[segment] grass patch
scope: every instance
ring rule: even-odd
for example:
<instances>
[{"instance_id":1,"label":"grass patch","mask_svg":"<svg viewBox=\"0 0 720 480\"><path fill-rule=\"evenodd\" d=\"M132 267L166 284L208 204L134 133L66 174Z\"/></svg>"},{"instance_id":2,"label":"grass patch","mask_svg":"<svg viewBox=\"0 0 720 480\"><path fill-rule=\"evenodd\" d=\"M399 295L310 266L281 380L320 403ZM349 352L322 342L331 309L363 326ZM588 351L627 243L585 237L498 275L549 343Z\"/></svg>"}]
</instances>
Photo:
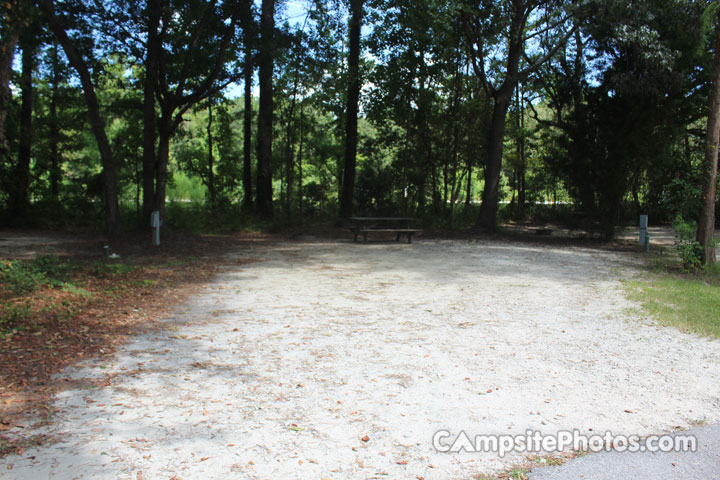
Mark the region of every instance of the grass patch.
<instances>
[{"instance_id":1,"label":"grass patch","mask_svg":"<svg viewBox=\"0 0 720 480\"><path fill-rule=\"evenodd\" d=\"M94 294L81 287L71 283L65 283L62 285L61 290L62 291L76 296L88 298L92 298Z\"/></svg>"},{"instance_id":2,"label":"grass patch","mask_svg":"<svg viewBox=\"0 0 720 480\"><path fill-rule=\"evenodd\" d=\"M711 337L720 338L720 276L715 271L696 274L686 274L681 272L668 270L668 262L661 262L655 266L655 270L663 269L645 280L634 280L625 282L630 299L641 304L644 312L649 314L661 324L674 327L687 332L692 332Z\"/></svg>"}]
</instances>

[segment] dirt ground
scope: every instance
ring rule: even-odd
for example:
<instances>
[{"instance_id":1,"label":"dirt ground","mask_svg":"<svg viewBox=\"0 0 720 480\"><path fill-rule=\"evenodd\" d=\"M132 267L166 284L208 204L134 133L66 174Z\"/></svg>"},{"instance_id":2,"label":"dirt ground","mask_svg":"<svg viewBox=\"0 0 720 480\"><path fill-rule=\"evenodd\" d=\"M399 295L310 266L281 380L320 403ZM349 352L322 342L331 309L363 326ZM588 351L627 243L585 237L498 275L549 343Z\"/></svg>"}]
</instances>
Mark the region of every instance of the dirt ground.
<instances>
[{"instance_id":1,"label":"dirt ground","mask_svg":"<svg viewBox=\"0 0 720 480\"><path fill-rule=\"evenodd\" d=\"M465 241L420 239L412 245L380 242L366 244L326 240L248 244L228 255L228 264L206 291L200 291L165 320L166 330L139 335L114 354L85 362L56 376L71 386L57 397L47 425L12 429L8 436L46 435L57 440L0 460L1 478L116 478L371 479L460 479L507 468L524 458L519 454L499 458L495 453L457 454L435 452L431 438L438 429L473 434L523 434L528 428L548 433L576 428L591 433L654 434L720 420L720 343L657 326L624 297L621 280L643 273L636 253L496 240Z\"/></svg>"}]
</instances>

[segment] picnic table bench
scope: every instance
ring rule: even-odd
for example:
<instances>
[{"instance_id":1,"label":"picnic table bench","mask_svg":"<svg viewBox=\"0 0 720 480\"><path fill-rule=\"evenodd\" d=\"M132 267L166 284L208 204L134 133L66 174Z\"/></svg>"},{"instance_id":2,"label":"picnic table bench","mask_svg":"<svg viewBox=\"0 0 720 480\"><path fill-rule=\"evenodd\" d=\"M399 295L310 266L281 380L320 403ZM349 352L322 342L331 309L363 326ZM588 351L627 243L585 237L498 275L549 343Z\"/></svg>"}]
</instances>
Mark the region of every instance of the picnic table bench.
<instances>
[{"instance_id":1,"label":"picnic table bench","mask_svg":"<svg viewBox=\"0 0 720 480\"><path fill-rule=\"evenodd\" d=\"M368 233L389 232L396 234L396 241L399 241L401 235L406 235L408 243L412 243L412 235L422 232L422 229L411 228L410 224L415 220L410 217L350 217L349 220L354 224L348 228L354 233L354 241L358 242L358 235L363 235L363 243L367 243L367 237Z\"/></svg>"}]
</instances>

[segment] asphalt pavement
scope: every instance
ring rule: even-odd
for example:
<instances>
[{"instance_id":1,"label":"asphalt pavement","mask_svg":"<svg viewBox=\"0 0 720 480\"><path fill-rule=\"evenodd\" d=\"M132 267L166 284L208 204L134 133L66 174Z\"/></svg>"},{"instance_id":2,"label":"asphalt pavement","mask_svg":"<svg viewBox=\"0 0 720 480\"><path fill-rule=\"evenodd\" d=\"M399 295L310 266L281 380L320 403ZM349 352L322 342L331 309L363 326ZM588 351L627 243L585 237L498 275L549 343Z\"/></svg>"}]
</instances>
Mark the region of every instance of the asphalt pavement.
<instances>
[{"instance_id":1,"label":"asphalt pavement","mask_svg":"<svg viewBox=\"0 0 720 480\"><path fill-rule=\"evenodd\" d=\"M614 451L588 454L577 458L557 467L545 467L533 469L529 476L529 480L620 480L624 479L643 480L720 480L720 423L676 433L675 435L694 435L697 439L697 450L685 452L675 451L662 453L645 451L632 453L627 451L623 452Z\"/></svg>"}]
</instances>

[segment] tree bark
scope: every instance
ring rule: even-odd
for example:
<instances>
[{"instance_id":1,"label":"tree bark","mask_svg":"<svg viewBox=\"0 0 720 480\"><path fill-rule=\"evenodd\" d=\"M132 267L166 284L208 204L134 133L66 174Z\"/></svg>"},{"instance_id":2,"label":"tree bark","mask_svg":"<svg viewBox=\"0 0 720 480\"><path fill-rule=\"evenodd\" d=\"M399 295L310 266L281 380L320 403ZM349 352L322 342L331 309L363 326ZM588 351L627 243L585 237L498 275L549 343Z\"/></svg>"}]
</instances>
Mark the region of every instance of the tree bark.
<instances>
[{"instance_id":1,"label":"tree bark","mask_svg":"<svg viewBox=\"0 0 720 480\"><path fill-rule=\"evenodd\" d=\"M453 229L455 224L455 211L457 195L459 191L459 185L457 189L456 187L459 182L457 177L459 157L458 148L459 150L458 141L459 143L458 134L459 136L457 122L453 122L452 143L452 151L451 155L453 160L450 187L450 213L450 229Z\"/></svg>"},{"instance_id":2,"label":"tree bark","mask_svg":"<svg viewBox=\"0 0 720 480\"><path fill-rule=\"evenodd\" d=\"M208 121L207 125L208 157L208 188L210 203L211 207L215 208L217 199L215 184L214 167L213 144L213 133L212 135L213 117L212 102L208 102Z\"/></svg>"},{"instance_id":3,"label":"tree bark","mask_svg":"<svg viewBox=\"0 0 720 480\"><path fill-rule=\"evenodd\" d=\"M468 176L466 185L465 206L470 206L471 202L472 184L472 165L469 157L468 156L467 166Z\"/></svg>"},{"instance_id":4,"label":"tree bark","mask_svg":"<svg viewBox=\"0 0 720 480\"><path fill-rule=\"evenodd\" d=\"M155 198L155 181L157 174L157 162L155 148L157 138L155 101L158 78L159 58L161 46L158 31L161 15L161 5L160 0L148 0L146 11L148 22L148 32L145 61L145 76L143 96L143 166L142 179L143 201L141 224L141 228L149 228L151 212L156 209Z\"/></svg>"},{"instance_id":5,"label":"tree bark","mask_svg":"<svg viewBox=\"0 0 720 480\"><path fill-rule=\"evenodd\" d=\"M51 93L49 108L49 124L50 158L49 174L51 195L54 200L59 200L60 190L60 180L61 176L60 167L60 157L59 153L60 131L57 112L60 78L60 66L59 62L57 44L53 44L50 52L52 65L52 70Z\"/></svg>"},{"instance_id":6,"label":"tree bark","mask_svg":"<svg viewBox=\"0 0 720 480\"><path fill-rule=\"evenodd\" d=\"M517 173L518 211L518 215L520 219L524 219L526 196L525 184L526 168L526 144L524 132L525 126L525 115L523 98L521 94L521 84L516 89L516 102L518 110L517 126L519 131L517 141L518 166Z\"/></svg>"},{"instance_id":7,"label":"tree bark","mask_svg":"<svg viewBox=\"0 0 720 480\"><path fill-rule=\"evenodd\" d=\"M12 66L14 55L19 37L18 27L7 17L3 23L8 22L4 26L0 40L0 162L3 162L5 155L9 148L5 132L5 122L8 106L11 103L12 95L10 88L10 80L12 72Z\"/></svg>"},{"instance_id":8,"label":"tree bark","mask_svg":"<svg viewBox=\"0 0 720 480\"><path fill-rule=\"evenodd\" d=\"M258 132L257 136L258 146L258 156L256 198L256 211L262 217L268 218L272 216L272 148L273 126L273 84L272 80L274 48L273 36L274 32L274 16L275 0L262 0L260 30L260 44L258 60L259 68L259 91Z\"/></svg>"},{"instance_id":9,"label":"tree bark","mask_svg":"<svg viewBox=\"0 0 720 480\"><path fill-rule=\"evenodd\" d=\"M253 203L252 172L252 80L253 72L252 49L246 37L246 43L244 75L244 120L243 171L243 192L244 190L243 204L246 208L250 209Z\"/></svg>"},{"instance_id":10,"label":"tree bark","mask_svg":"<svg viewBox=\"0 0 720 480\"><path fill-rule=\"evenodd\" d=\"M53 33L65 52L71 65L77 72L80 79L87 107L90 124L98 146L103 167L102 175L104 184L103 198L105 210L105 228L107 232L112 233L118 231L120 227L116 163L105 130L105 123L100 111L99 105L90 73L87 65L80 52L69 37L62 22L56 17L52 0L37 0L38 5L44 14Z\"/></svg>"},{"instance_id":11,"label":"tree bark","mask_svg":"<svg viewBox=\"0 0 720 480\"><path fill-rule=\"evenodd\" d=\"M482 202L478 219L476 225L480 230L491 233L497 230L497 216L499 197L499 182L502 164L505 130L505 121L510 102L510 95L497 95L495 99L490 127L488 135L488 146L487 163L484 174L485 183L482 195Z\"/></svg>"},{"instance_id":12,"label":"tree bark","mask_svg":"<svg viewBox=\"0 0 720 480\"><path fill-rule=\"evenodd\" d=\"M156 210L160 212L161 219L165 219L165 202L169 160L170 142L174 130L165 113L158 123L158 139L157 166L155 182L154 197L153 202Z\"/></svg>"},{"instance_id":13,"label":"tree bark","mask_svg":"<svg viewBox=\"0 0 720 480\"><path fill-rule=\"evenodd\" d=\"M294 148L296 140L295 131L296 126L294 121L297 102L297 96L299 85L299 65L294 72L294 78L291 105L287 117L285 155L286 166L285 169L285 214L290 218L292 210L292 190L294 167Z\"/></svg>"},{"instance_id":14,"label":"tree bark","mask_svg":"<svg viewBox=\"0 0 720 480\"><path fill-rule=\"evenodd\" d=\"M352 216L354 187L356 174L356 164L358 137L357 129L358 125L359 98L360 92L360 78L359 65L361 28L363 12L363 0L351 0L350 4L351 14L349 29L349 46L348 69L349 80L347 98L345 157L342 191L340 202L340 217L346 218Z\"/></svg>"},{"instance_id":15,"label":"tree bark","mask_svg":"<svg viewBox=\"0 0 720 480\"><path fill-rule=\"evenodd\" d=\"M704 172L702 194L702 207L696 237L703 249L704 261L707 266L711 265L716 261L714 240L715 220L715 207L717 188L718 158L718 147L720 140L720 16L717 22L715 35L713 69L713 80L708 113L704 165Z\"/></svg>"},{"instance_id":16,"label":"tree bark","mask_svg":"<svg viewBox=\"0 0 720 480\"><path fill-rule=\"evenodd\" d=\"M298 215L302 220L303 214L303 208L304 204L303 199L303 158L304 136L304 103L301 102L300 111L300 126L299 124L300 133L299 148L297 160L298 166Z\"/></svg>"},{"instance_id":17,"label":"tree bark","mask_svg":"<svg viewBox=\"0 0 720 480\"><path fill-rule=\"evenodd\" d=\"M17 162L15 166L11 205L11 209L14 219L21 222L26 218L29 200L30 167L32 152L32 139L33 94L32 77L34 66L35 41L31 37L31 33L26 31L21 36L22 62L22 69L20 81L21 99L19 144Z\"/></svg>"},{"instance_id":18,"label":"tree bark","mask_svg":"<svg viewBox=\"0 0 720 480\"><path fill-rule=\"evenodd\" d=\"M407 217L408 213L408 169L410 150L410 143L412 128L412 100L409 90L407 96L407 116L405 130L405 136L402 157L402 200L401 205L403 217Z\"/></svg>"}]
</instances>

